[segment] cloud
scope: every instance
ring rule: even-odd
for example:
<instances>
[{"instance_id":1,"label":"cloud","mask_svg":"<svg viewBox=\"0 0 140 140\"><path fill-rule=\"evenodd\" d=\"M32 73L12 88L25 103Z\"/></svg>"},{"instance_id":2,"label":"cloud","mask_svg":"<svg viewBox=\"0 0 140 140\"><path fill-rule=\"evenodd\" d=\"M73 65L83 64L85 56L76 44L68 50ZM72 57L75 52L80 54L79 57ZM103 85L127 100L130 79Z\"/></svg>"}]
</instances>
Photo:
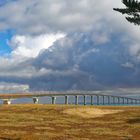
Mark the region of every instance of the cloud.
<instances>
[{"instance_id":1,"label":"cloud","mask_svg":"<svg viewBox=\"0 0 140 140\"><path fill-rule=\"evenodd\" d=\"M96 0L73 0L69 1L61 0L60 1L56 0L51 1L45 0L22 0L18 1L9 1L0 7L0 30L13 29L15 34L9 42L13 52L7 56L0 58L0 82L13 83L28 85L31 90L68 90L72 89L87 90L121 87L135 87L139 86L140 81L138 77L140 76L140 68L138 59L139 53L139 45L140 41L139 37L140 29L129 23L125 19L120 13L113 11L113 7L121 7L122 5L121 1L106 0L104 3L102 0L94 1Z\"/></svg>"},{"instance_id":2,"label":"cloud","mask_svg":"<svg viewBox=\"0 0 140 140\"><path fill-rule=\"evenodd\" d=\"M73 0L69 2L64 0L57 1L57 0L50 1L46 0L31 0L29 1L21 0L19 1L7 1L4 5L0 7L0 30L9 29L14 29L15 35L11 41L11 46L18 47L11 53L16 54L21 54L21 52L23 56L29 56L32 51L33 56L37 56L40 50L48 47L48 41L46 45L46 36L50 34L55 35L59 32L66 34L77 33L84 32L82 33L90 32L94 32L93 39L96 40L96 43L105 43L109 41L112 33L118 33L123 34L123 39L127 42L129 46L139 46L140 41L139 36L140 32L140 28L131 24L126 21L124 16L117 12L113 11L113 7L124 7L121 1L106 0L106 2L102 2L102 0L94 1L96 0L81 0L77 1ZM132 47L129 52L132 53L132 50L137 47Z\"/></svg>"},{"instance_id":3,"label":"cloud","mask_svg":"<svg viewBox=\"0 0 140 140\"><path fill-rule=\"evenodd\" d=\"M139 63L140 61L140 46L138 42L134 43L132 43L129 47L129 51L131 55L135 60L135 61Z\"/></svg>"},{"instance_id":4,"label":"cloud","mask_svg":"<svg viewBox=\"0 0 140 140\"><path fill-rule=\"evenodd\" d=\"M0 82L0 92L3 93L9 93L20 92L24 92L29 90L29 86L28 85L24 85L15 83L10 83Z\"/></svg>"},{"instance_id":5,"label":"cloud","mask_svg":"<svg viewBox=\"0 0 140 140\"><path fill-rule=\"evenodd\" d=\"M122 43L123 41L120 35L118 39L113 33L109 41L102 43L96 43L96 40L94 38L94 32L83 34L85 33L78 33L70 34L61 39L57 41L50 47L40 52L38 56L31 58L23 60L23 59L15 61L16 57L11 59L3 58L3 65L1 60L0 71L0 81L16 83L23 84L28 84L31 90L69 90L73 89L82 90L91 90L108 88L125 87L130 87L137 86L139 82L138 75L140 74L138 65L134 65L133 69L126 69L131 63L135 64L135 61L131 57L126 43L126 45ZM5 64L5 67L1 67Z\"/></svg>"},{"instance_id":6,"label":"cloud","mask_svg":"<svg viewBox=\"0 0 140 140\"><path fill-rule=\"evenodd\" d=\"M12 55L16 56L29 57L35 57L39 54L41 50L46 49L47 49L51 46L52 46L55 41L65 36L66 35L58 33L56 34L45 34L37 36L31 37L33 36L24 36L19 35L13 36L9 44L12 48L13 49L12 54Z\"/></svg>"},{"instance_id":7,"label":"cloud","mask_svg":"<svg viewBox=\"0 0 140 140\"><path fill-rule=\"evenodd\" d=\"M130 63L131 62L127 62L121 65L124 67L127 68L134 68L134 64Z\"/></svg>"},{"instance_id":8,"label":"cloud","mask_svg":"<svg viewBox=\"0 0 140 140\"><path fill-rule=\"evenodd\" d=\"M56 42L51 48L51 53L48 49L39 54L39 56L32 60L32 65L38 70L43 68L49 70L50 72L39 78L41 82L45 81L44 84L40 84L42 89L46 88L51 90L56 89L58 90L63 89L82 89L86 90L101 89L115 87L129 87L138 86L139 82L138 78L139 72L139 65L135 65L135 62L131 56L127 44L123 44L123 40L122 39L123 35L116 38L116 34L111 37L109 43L108 41L102 44L98 44L93 37L92 33L85 34L81 33L79 34L75 33L77 34L72 34Z\"/></svg>"},{"instance_id":9,"label":"cloud","mask_svg":"<svg viewBox=\"0 0 140 140\"><path fill-rule=\"evenodd\" d=\"M31 0L29 1L21 0L19 1L10 1L5 4L1 7L0 8L0 29L14 29L17 33L26 34L43 34L47 32L59 32L57 31L66 32L88 31L91 29L97 26L99 29L101 25L102 27L102 21L103 19L106 23L107 21L115 23L113 20L117 21L115 17L113 16L119 17L117 14L115 15L112 9L114 7L118 7L122 6L122 5L121 1L106 0L106 2L102 2L102 0L94 1L96 0L73 0L69 1L61 0L57 1L57 0L50 1L46 0ZM117 23L121 24L118 21Z\"/></svg>"}]
</instances>

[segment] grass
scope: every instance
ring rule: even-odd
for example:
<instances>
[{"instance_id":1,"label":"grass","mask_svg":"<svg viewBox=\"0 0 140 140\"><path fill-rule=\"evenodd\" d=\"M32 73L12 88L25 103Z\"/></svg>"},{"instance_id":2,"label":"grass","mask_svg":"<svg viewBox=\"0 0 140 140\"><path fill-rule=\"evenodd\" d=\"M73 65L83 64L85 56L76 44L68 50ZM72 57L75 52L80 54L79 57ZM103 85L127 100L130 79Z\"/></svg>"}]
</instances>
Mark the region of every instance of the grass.
<instances>
[{"instance_id":1,"label":"grass","mask_svg":"<svg viewBox=\"0 0 140 140\"><path fill-rule=\"evenodd\" d=\"M0 140L140 140L140 107L101 107L97 107L93 106L91 107L87 106L57 105L26 105L0 105ZM99 117L94 118L90 117L86 118L79 116L74 113L72 115L64 113L67 109L72 109L75 108L89 108L93 109L124 110L114 114L110 114Z\"/></svg>"}]
</instances>

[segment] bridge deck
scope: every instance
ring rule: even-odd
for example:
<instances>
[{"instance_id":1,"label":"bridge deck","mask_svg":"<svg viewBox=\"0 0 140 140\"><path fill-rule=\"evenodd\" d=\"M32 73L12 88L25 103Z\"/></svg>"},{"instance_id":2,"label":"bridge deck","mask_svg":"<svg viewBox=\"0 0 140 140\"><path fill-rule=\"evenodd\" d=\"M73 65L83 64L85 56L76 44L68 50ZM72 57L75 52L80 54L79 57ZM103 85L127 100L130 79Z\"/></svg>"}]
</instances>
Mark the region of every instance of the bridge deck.
<instances>
[{"instance_id":1,"label":"bridge deck","mask_svg":"<svg viewBox=\"0 0 140 140\"><path fill-rule=\"evenodd\" d=\"M140 100L140 99L131 98L119 96L109 95L104 94L100 94L88 93L90 92L86 93L67 93L67 92L65 93L61 92L63 93L57 92L59 93L53 92L55 93L51 92L51 93L49 92L47 93L20 93L6 94L0 94L0 99L10 99L25 98L40 97L47 96L51 96L49 97L56 96L106 96L111 97L122 98L136 100Z\"/></svg>"}]
</instances>

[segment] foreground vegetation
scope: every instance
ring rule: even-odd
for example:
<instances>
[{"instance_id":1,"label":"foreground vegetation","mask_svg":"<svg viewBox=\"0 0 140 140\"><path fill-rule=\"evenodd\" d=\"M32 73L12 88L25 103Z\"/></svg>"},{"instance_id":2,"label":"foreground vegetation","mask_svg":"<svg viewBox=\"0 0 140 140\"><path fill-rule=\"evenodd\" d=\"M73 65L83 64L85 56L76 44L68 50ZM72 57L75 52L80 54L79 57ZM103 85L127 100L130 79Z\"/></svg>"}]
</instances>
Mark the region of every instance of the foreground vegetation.
<instances>
[{"instance_id":1,"label":"foreground vegetation","mask_svg":"<svg viewBox=\"0 0 140 140\"><path fill-rule=\"evenodd\" d=\"M46 105L12 105L8 106L2 105L0 107L0 140L140 140L140 107L96 107L80 106ZM95 116L91 114L90 117L86 117L78 115L74 111L72 115L65 112L69 109L80 109L78 108L86 110L92 109L111 110L122 110L117 113L99 116Z\"/></svg>"}]
</instances>

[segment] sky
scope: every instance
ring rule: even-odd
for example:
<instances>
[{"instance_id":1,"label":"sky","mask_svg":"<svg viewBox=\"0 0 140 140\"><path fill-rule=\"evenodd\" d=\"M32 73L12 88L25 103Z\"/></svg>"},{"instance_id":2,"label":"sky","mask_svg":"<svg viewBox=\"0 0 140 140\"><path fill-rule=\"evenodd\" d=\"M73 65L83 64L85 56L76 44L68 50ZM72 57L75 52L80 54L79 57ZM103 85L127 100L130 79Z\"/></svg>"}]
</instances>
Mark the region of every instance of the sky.
<instances>
[{"instance_id":1,"label":"sky","mask_svg":"<svg viewBox=\"0 0 140 140\"><path fill-rule=\"evenodd\" d=\"M124 7L121 0L113 1L115 0L71 0L69 1L63 0L0 0L0 91L15 90L43 91L50 90L58 91L65 90L91 90L123 88L140 88L140 37L139 39L140 32L140 27L127 22L124 16L113 10L113 8Z\"/></svg>"}]
</instances>

